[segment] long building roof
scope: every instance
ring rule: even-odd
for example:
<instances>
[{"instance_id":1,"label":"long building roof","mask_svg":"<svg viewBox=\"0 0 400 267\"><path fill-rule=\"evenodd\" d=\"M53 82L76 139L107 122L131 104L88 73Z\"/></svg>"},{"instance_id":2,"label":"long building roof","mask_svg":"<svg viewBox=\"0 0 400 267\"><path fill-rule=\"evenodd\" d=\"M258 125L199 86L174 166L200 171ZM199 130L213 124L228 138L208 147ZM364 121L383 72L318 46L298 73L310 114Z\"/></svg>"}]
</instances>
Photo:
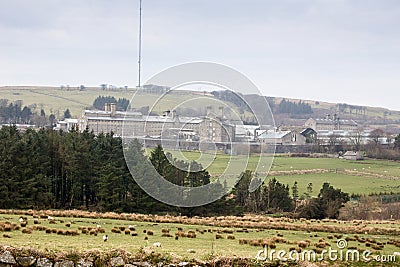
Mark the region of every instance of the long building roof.
<instances>
[{"instance_id":1,"label":"long building roof","mask_svg":"<svg viewBox=\"0 0 400 267\"><path fill-rule=\"evenodd\" d=\"M315 118L316 123L321 124L327 124L327 125L339 123L337 124L341 125L352 125L357 126L357 124L354 120L338 119L339 120L317 118L316 120Z\"/></svg>"}]
</instances>

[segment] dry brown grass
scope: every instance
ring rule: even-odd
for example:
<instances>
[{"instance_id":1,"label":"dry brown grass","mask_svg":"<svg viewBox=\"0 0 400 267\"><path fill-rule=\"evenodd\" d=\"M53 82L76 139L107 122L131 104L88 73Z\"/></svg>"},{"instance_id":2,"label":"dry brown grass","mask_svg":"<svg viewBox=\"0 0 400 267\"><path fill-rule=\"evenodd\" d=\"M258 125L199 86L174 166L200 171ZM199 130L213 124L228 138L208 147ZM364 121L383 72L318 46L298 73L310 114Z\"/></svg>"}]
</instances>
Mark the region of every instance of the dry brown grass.
<instances>
[{"instance_id":1,"label":"dry brown grass","mask_svg":"<svg viewBox=\"0 0 400 267\"><path fill-rule=\"evenodd\" d=\"M217 233L215 236L216 239L223 239L223 236L222 235Z\"/></svg>"},{"instance_id":2,"label":"dry brown grass","mask_svg":"<svg viewBox=\"0 0 400 267\"><path fill-rule=\"evenodd\" d=\"M298 241L297 243L298 247L302 248L306 248L311 244L305 241Z\"/></svg>"},{"instance_id":3,"label":"dry brown grass","mask_svg":"<svg viewBox=\"0 0 400 267\"><path fill-rule=\"evenodd\" d=\"M22 233L27 234L32 234L33 230L29 228L24 228L23 230L22 228Z\"/></svg>"},{"instance_id":4,"label":"dry brown grass","mask_svg":"<svg viewBox=\"0 0 400 267\"><path fill-rule=\"evenodd\" d=\"M220 233L229 234L233 234L234 230L239 233L246 233L252 231L262 231L266 229L281 231L327 232L331 233L328 238L330 240L342 238L342 234L360 234L400 236L400 223L397 221L364 221L360 220L348 221L343 221L326 219L322 220L293 219L289 218L274 218L258 215L246 215L241 217L231 216L205 217L167 216L162 216L138 214L116 213L111 212L103 213L74 210L57 211L55 210L43 210L39 211L29 210L0 210L0 213L7 214L14 214L30 216L37 218L47 219L49 216L54 217L92 218L95 221L100 218L158 223L174 223L196 225L205 225L211 227L206 230L198 230L197 233L215 232L212 227L218 227L223 228ZM17 226L4 223L0 225L0 230L7 231L13 231ZM366 240L361 238L353 239L362 242L366 242ZM61 221L55 218L54 223ZM83 229L77 228L83 233ZM183 230L184 227L178 227ZM184 235L178 236L178 238Z\"/></svg>"},{"instance_id":5,"label":"dry brown grass","mask_svg":"<svg viewBox=\"0 0 400 267\"><path fill-rule=\"evenodd\" d=\"M111 232L114 233L120 234L121 232L121 230L117 228L113 228L112 227Z\"/></svg>"},{"instance_id":6,"label":"dry brown grass","mask_svg":"<svg viewBox=\"0 0 400 267\"><path fill-rule=\"evenodd\" d=\"M174 237L169 233L162 233L162 235L160 236L165 237Z\"/></svg>"}]
</instances>

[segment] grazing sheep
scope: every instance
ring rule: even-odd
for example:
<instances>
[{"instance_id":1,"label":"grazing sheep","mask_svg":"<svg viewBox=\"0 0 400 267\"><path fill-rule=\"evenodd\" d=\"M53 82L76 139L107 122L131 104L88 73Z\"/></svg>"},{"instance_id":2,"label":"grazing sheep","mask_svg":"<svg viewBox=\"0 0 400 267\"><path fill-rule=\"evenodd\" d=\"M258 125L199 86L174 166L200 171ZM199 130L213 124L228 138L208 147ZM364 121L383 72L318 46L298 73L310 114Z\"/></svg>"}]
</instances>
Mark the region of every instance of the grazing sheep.
<instances>
[{"instance_id":1,"label":"grazing sheep","mask_svg":"<svg viewBox=\"0 0 400 267\"><path fill-rule=\"evenodd\" d=\"M104 235L103 237L103 241L106 242L108 241L108 235Z\"/></svg>"},{"instance_id":2,"label":"grazing sheep","mask_svg":"<svg viewBox=\"0 0 400 267\"><path fill-rule=\"evenodd\" d=\"M47 216L47 219L50 221L54 221L54 217L51 216Z\"/></svg>"},{"instance_id":3,"label":"grazing sheep","mask_svg":"<svg viewBox=\"0 0 400 267\"><path fill-rule=\"evenodd\" d=\"M161 243L159 242L155 242L154 244L153 242L153 247L161 247Z\"/></svg>"}]
</instances>

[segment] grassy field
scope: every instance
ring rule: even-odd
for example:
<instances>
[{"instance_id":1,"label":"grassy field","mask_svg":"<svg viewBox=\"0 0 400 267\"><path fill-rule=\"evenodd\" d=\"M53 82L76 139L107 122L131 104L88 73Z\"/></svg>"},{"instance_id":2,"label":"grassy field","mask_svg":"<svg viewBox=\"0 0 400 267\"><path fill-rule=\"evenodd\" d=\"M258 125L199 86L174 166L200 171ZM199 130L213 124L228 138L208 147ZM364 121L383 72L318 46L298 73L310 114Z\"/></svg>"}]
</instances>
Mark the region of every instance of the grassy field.
<instances>
[{"instance_id":1,"label":"grassy field","mask_svg":"<svg viewBox=\"0 0 400 267\"><path fill-rule=\"evenodd\" d=\"M298 182L300 194L306 192L307 183L313 183L313 195L317 195L321 187L324 182L329 182L335 187L340 188L345 192L352 194L389 193L400 193L400 166L399 162L383 160L372 160L352 161L336 158L302 158L277 155L273 160L272 166L267 179L274 177L281 182L285 184L293 185L294 181ZM255 170L259 159L258 155L252 155L248 158L243 156L235 156L231 158L225 154L216 154L212 163L207 169L213 177L217 177L223 173L228 163L235 165L235 163L248 160L247 170ZM191 152L183 151L182 153L187 160L197 160L200 156L199 152Z\"/></svg>"},{"instance_id":2,"label":"grassy field","mask_svg":"<svg viewBox=\"0 0 400 267\"><path fill-rule=\"evenodd\" d=\"M42 250L46 249L52 251L84 251L93 250L108 251L112 249L122 249L133 253L142 248L149 252L153 251L165 253L180 259L206 259L212 256L236 256L254 258L263 245L254 245L259 239L266 240L276 246L276 250L282 249L288 251L299 246L298 241L305 241L310 243L307 249L317 249L319 243L324 242L327 249L330 245L335 250L337 240L347 238L349 247L353 247L362 251L369 248L373 244L381 244L382 248L370 249L376 254L392 254L400 249L389 241L397 239L400 247L400 222L390 222L358 221L348 222L332 220L291 220L284 218L270 218L262 216L203 218L170 217L138 216L134 217L142 220L132 220L119 215L120 220L99 215L94 218L76 217L54 217L53 223L44 216L26 216L28 224L24 227L6 232L0 227L0 244L18 247L28 247ZM4 214L0 215L0 225L6 222L19 226L20 214ZM182 233L188 233L194 231L195 238L183 237ZM79 235L73 236L65 235L66 231L73 231ZM103 235L107 234L109 238L107 242L103 242ZM153 247L154 242L160 242L162 247ZM54 233L46 233L44 229L54 229ZM253 240L253 245L245 244L245 240ZM111 229L122 229L122 233L116 233ZM27 229L32 229L31 233L22 233ZM163 236L167 231L169 231L170 237ZM355 235L354 231L360 232L360 228L363 233ZM90 228L97 234L89 234ZM375 234L380 231L386 231L385 234ZM216 239L216 235L221 235L222 239ZM180 232L178 240L174 237ZM83 229L89 229L86 234ZM341 235L335 235L336 230ZM104 231L97 233L98 229Z\"/></svg>"},{"instance_id":3,"label":"grassy field","mask_svg":"<svg viewBox=\"0 0 400 267\"><path fill-rule=\"evenodd\" d=\"M190 94L179 91L172 91L168 94L162 96L162 101L157 101L161 95L141 92L136 95L136 89L123 89L103 90L100 88L92 87L85 90L81 91L76 88L72 88L69 90L56 87L38 87L28 86L24 87L0 87L0 99L7 99L12 102L22 100L25 106L35 105L39 112L43 108L47 114L53 113L58 118L62 117L64 112L68 107L73 117L80 117L84 109L92 109L92 105L95 99L99 96L114 96L116 99L121 98L126 98L133 101L131 103L132 107L139 108L145 106L150 106L151 110L157 114L161 114L166 110L181 108L186 108L203 109L207 106L212 106L216 111L221 104L214 98L194 93ZM233 109L233 105L226 103Z\"/></svg>"}]
</instances>

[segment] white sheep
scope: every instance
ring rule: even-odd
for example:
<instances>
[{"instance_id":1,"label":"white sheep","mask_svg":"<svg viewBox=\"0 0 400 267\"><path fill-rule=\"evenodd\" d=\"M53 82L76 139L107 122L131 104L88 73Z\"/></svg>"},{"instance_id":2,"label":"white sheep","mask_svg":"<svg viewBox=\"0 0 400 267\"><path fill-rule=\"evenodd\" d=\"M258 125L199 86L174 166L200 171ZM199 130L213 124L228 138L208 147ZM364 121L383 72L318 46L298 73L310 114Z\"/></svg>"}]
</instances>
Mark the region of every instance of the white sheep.
<instances>
[{"instance_id":1,"label":"white sheep","mask_svg":"<svg viewBox=\"0 0 400 267\"><path fill-rule=\"evenodd\" d=\"M160 242L156 242L152 244L154 245L152 246L157 247L161 247L161 243Z\"/></svg>"},{"instance_id":2,"label":"white sheep","mask_svg":"<svg viewBox=\"0 0 400 267\"><path fill-rule=\"evenodd\" d=\"M104 235L103 237L103 241L106 242L108 239L108 235Z\"/></svg>"},{"instance_id":3,"label":"white sheep","mask_svg":"<svg viewBox=\"0 0 400 267\"><path fill-rule=\"evenodd\" d=\"M50 216L48 216L47 219L50 220L54 220L54 217Z\"/></svg>"}]
</instances>

